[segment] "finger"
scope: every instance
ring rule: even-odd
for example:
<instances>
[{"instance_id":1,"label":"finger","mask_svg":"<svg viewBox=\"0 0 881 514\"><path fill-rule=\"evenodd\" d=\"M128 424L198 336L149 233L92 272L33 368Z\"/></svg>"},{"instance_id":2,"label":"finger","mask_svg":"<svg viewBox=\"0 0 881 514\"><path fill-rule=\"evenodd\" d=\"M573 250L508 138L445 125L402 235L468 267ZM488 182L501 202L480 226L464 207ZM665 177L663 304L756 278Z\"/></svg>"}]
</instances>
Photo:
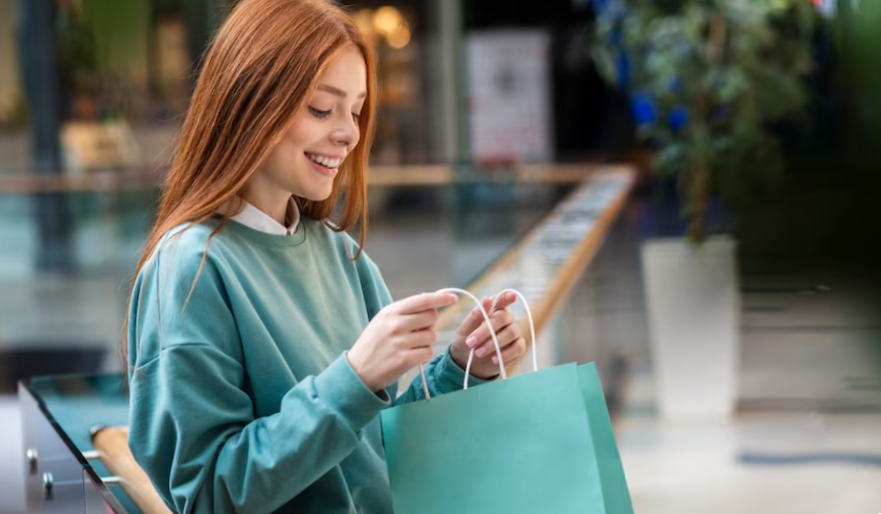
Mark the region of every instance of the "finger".
<instances>
[{"instance_id":1,"label":"finger","mask_svg":"<svg viewBox=\"0 0 881 514\"><path fill-rule=\"evenodd\" d=\"M417 313L398 316L392 322L392 333L396 335L428 328L433 328L439 316L436 310L431 309Z\"/></svg>"},{"instance_id":2,"label":"finger","mask_svg":"<svg viewBox=\"0 0 881 514\"><path fill-rule=\"evenodd\" d=\"M409 370L420 364L426 364L431 361L434 356L433 348L429 347L418 347L407 351L403 356L404 360L403 363L405 368Z\"/></svg>"},{"instance_id":3,"label":"finger","mask_svg":"<svg viewBox=\"0 0 881 514\"><path fill-rule=\"evenodd\" d=\"M449 293L439 293L433 292L431 293L424 293L406 298L394 303L390 307L393 312L400 314L413 314L432 309L437 309L455 304L459 300L456 295Z\"/></svg>"},{"instance_id":4,"label":"finger","mask_svg":"<svg viewBox=\"0 0 881 514\"><path fill-rule=\"evenodd\" d=\"M408 333L408 334L401 336L402 345L406 348L413 349L428 347L432 347L437 341L438 336L435 330L429 328Z\"/></svg>"},{"instance_id":5,"label":"finger","mask_svg":"<svg viewBox=\"0 0 881 514\"><path fill-rule=\"evenodd\" d=\"M468 316L464 319L457 332L456 336L464 339L478 328L484 322L484 318L479 308L475 307ZM492 299L490 298L484 298L481 303L484 309L488 311L491 305Z\"/></svg>"},{"instance_id":6,"label":"finger","mask_svg":"<svg viewBox=\"0 0 881 514\"><path fill-rule=\"evenodd\" d=\"M434 357L434 350L430 347L423 347L425 348L420 348L414 351L419 352L419 363L426 364L430 362Z\"/></svg>"},{"instance_id":7,"label":"finger","mask_svg":"<svg viewBox=\"0 0 881 514\"><path fill-rule=\"evenodd\" d=\"M504 348L516 342L521 336L518 324L511 323L500 330L497 334L498 343L500 348ZM475 346L475 355L478 357L483 357L488 355L495 354L495 344L490 336L484 341L482 341L479 345Z\"/></svg>"},{"instance_id":8,"label":"finger","mask_svg":"<svg viewBox=\"0 0 881 514\"><path fill-rule=\"evenodd\" d=\"M510 291L506 291L508 292L504 292L496 303L495 310L504 310L509 306L516 302L517 298L516 294Z\"/></svg>"},{"instance_id":9,"label":"finger","mask_svg":"<svg viewBox=\"0 0 881 514\"><path fill-rule=\"evenodd\" d=\"M493 330L497 335L506 327L514 322L513 314L506 310L494 312L490 317ZM490 330L485 322L474 331L466 338L466 345L472 348L475 348L485 341L491 340Z\"/></svg>"},{"instance_id":10,"label":"finger","mask_svg":"<svg viewBox=\"0 0 881 514\"><path fill-rule=\"evenodd\" d=\"M521 337L502 351L502 356L504 364L509 364L525 355L526 346L525 341L526 340ZM494 364L498 364L498 357L494 354L491 360Z\"/></svg>"}]
</instances>

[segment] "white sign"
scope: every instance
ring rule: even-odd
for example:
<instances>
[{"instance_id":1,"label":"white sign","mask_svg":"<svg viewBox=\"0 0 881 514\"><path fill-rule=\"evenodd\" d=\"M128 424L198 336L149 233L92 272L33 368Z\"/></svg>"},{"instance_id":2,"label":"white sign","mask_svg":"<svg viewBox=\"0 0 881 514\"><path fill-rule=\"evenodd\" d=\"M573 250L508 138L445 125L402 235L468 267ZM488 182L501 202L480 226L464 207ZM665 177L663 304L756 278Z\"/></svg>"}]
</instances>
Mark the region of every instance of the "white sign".
<instances>
[{"instance_id":1,"label":"white sign","mask_svg":"<svg viewBox=\"0 0 881 514\"><path fill-rule=\"evenodd\" d=\"M468 73L470 104L470 134L472 158L478 162L549 162L553 160L551 119L551 110L548 61L549 57L550 37L545 31L536 30L472 31L467 39Z\"/></svg>"}]
</instances>

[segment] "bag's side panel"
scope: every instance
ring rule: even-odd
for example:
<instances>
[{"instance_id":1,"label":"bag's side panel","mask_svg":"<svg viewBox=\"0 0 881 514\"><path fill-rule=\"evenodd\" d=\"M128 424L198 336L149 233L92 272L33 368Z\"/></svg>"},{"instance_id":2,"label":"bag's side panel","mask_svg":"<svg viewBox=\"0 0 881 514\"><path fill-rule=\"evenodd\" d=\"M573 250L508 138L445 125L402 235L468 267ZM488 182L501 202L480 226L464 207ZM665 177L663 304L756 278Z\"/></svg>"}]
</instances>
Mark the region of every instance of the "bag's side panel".
<instances>
[{"instance_id":1,"label":"bag's side panel","mask_svg":"<svg viewBox=\"0 0 881 514\"><path fill-rule=\"evenodd\" d=\"M633 514L633 509L624 471L605 399L595 363L590 363L577 368L584 402L587 412L601 479L607 514Z\"/></svg>"}]
</instances>

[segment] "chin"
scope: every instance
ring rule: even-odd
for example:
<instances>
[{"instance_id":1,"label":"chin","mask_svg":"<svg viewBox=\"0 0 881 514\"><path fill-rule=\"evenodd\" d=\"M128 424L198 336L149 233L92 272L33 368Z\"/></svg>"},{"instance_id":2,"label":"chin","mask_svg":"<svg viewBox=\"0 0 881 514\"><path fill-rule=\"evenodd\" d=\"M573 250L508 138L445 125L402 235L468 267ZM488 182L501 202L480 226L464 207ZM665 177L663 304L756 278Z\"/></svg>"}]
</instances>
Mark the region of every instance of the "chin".
<instances>
[{"instance_id":1,"label":"chin","mask_svg":"<svg viewBox=\"0 0 881 514\"><path fill-rule=\"evenodd\" d=\"M297 195L304 199L314 202L321 202L327 200L331 195L333 191L332 187L325 190L320 190L306 191L303 195Z\"/></svg>"}]
</instances>

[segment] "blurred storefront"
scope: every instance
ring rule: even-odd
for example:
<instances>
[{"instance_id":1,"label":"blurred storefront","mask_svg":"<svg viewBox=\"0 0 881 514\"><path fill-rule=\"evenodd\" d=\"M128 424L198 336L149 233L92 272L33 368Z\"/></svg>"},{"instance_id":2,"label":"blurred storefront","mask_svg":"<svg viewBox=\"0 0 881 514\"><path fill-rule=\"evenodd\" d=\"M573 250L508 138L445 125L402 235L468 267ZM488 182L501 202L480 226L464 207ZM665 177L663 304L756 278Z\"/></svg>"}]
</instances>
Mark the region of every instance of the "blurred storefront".
<instances>
[{"instance_id":1,"label":"blurred storefront","mask_svg":"<svg viewBox=\"0 0 881 514\"><path fill-rule=\"evenodd\" d=\"M73 132L87 132L85 125L122 119L137 140L138 156L127 158L123 164L160 165L166 162L174 131L185 109L198 69L198 59L231 3L223 0L79 0L22 2L2 0L0 7L0 128L4 132L2 172L26 171L32 158L21 140L37 113L28 105L37 101L29 98L25 86L29 64L21 58L31 54L30 43L51 43L58 86L51 89L61 104L57 114L63 131L71 124L77 125ZM382 89L374 161L380 164L443 162L447 157L435 142L438 123L430 123L429 110L440 93L439 72L430 68L437 65L442 52L435 40L439 27L428 25L443 4L436 1L391 2L353 2L350 8L361 27L374 41L382 64L380 68ZM52 31L38 32L24 23L31 15L51 19Z\"/></svg>"},{"instance_id":2,"label":"blurred storefront","mask_svg":"<svg viewBox=\"0 0 881 514\"><path fill-rule=\"evenodd\" d=\"M0 0L0 132L0 209L11 222L0 223L0 238L9 242L0 253L6 263L0 274L9 277L29 275L42 270L62 271L104 269L112 263L126 269L149 222L147 215L174 148L174 137L198 73L199 60L214 31L235 1L221 0L36 0L30 1ZM606 144L598 129L608 116L599 113L607 91L596 75L590 76L585 35L590 19L587 5L560 0L524 9L500 9L498 2L455 2L443 0L359 0L346 3L362 30L372 39L379 55L381 92L372 166L395 167L388 175L409 182L432 166L451 166L450 177L482 175L486 170L506 169L519 162L579 161ZM486 188L469 186L467 194L488 195ZM393 192L375 196L392 202L401 195ZM518 18L505 17L508 11L520 13Z\"/></svg>"},{"instance_id":3,"label":"blurred storefront","mask_svg":"<svg viewBox=\"0 0 881 514\"><path fill-rule=\"evenodd\" d=\"M471 134L468 120L475 90L486 79L476 76L484 67L480 60L495 57L476 48L471 41L500 31L513 41L545 38L533 59L540 102L549 106L545 138L551 148L565 159L596 146L604 93L599 77L591 76L587 41L592 12L585 3L559 0L521 9L506 9L497 2L446 2L439 0L357 0L346 3L361 27L372 39L379 53L382 93L374 159L377 164L425 164L468 158ZM24 85L31 62L24 58L49 42L54 56L60 123L85 123L122 119L130 126L141 149L138 164L164 163L170 138L186 106L201 55L214 31L234 1L222 0L39 0L32 2L0 1L0 71L0 126L6 131L23 130L36 115ZM26 168L30 158L22 145L9 145L2 163L3 171ZM500 88L534 87L517 81L511 70L497 63L487 78ZM36 16L53 26L43 31L24 22ZM538 153L533 160L546 160Z\"/></svg>"}]
</instances>

